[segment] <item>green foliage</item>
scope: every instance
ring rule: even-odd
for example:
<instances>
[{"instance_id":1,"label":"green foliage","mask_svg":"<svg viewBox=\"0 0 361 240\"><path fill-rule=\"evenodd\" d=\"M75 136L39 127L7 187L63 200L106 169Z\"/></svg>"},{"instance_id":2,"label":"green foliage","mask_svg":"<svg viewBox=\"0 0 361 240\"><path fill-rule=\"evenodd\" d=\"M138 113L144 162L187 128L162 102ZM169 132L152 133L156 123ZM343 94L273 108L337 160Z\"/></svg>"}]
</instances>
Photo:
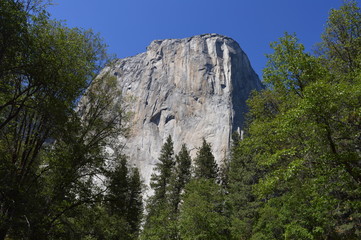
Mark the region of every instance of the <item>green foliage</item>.
<instances>
[{"instance_id":1,"label":"green foliage","mask_svg":"<svg viewBox=\"0 0 361 240\"><path fill-rule=\"evenodd\" d=\"M80 105L77 113L74 112L63 127L63 132L57 136L56 142L43 151L41 156L42 164L39 169L38 180L43 182L43 187L38 196L44 198L46 209L39 204L41 216L34 214L34 222L42 221L36 232L42 231L45 233L52 230L55 226L62 225L64 220L73 210L79 206L101 201L104 194L104 190L97 181L100 175L106 174L105 163L108 157L104 150L104 146L108 138L121 131L122 127L121 121L122 117L122 111L112 103L115 97L112 91L103 91L103 85L98 85L94 84L87 92L82 101L87 101L86 110ZM112 80L112 78L103 77L102 80L106 90ZM80 111L86 111L81 117L81 119L78 115ZM108 117L110 112L114 113L113 117ZM98 97L90 98L91 94ZM31 208L36 211L35 207Z\"/></svg>"},{"instance_id":2,"label":"green foliage","mask_svg":"<svg viewBox=\"0 0 361 240\"><path fill-rule=\"evenodd\" d=\"M141 222L143 218L143 209L144 211L143 202L143 184L138 168L132 168L131 177L130 175L129 184L129 196L127 204L128 208L126 216L126 219L130 227L130 232L133 238L133 239L137 239L140 231Z\"/></svg>"},{"instance_id":3,"label":"green foliage","mask_svg":"<svg viewBox=\"0 0 361 240\"><path fill-rule=\"evenodd\" d=\"M228 220L225 209L224 189L216 183L217 176L217 167L209 144L204 140L203 145L199 150L196 162L196 180L191 180L191 158L185 144L183 144L181 149L175 158L175 162L173 162L173 142L169 136L167 140L163 146L161 151L160 160L155 169L159 173L152 175L151 187L155 187L154 195L149 198L147 208L148 212L143 230L140 239L228 239L229 235ZM163 187L160 183L164 183Z\"/></svg>"},{"instance_id":4,"label":"green foliage","mask_svg":"<svg viewBox=\"0 0 361 240\"><path fill-rule=\"evenodd\" d=\"M109 177L108 189L109 193L107 195L107 200L109 203L109 209L112 214L118 213L121 215L125 215L128 206L127 205L129 188L129 175L126 157L121 155L119 165L115 167L114 171L110 172Z\"/></svg>"},{"instance_id":5,"label":"green foliage","mask_svg":"<svg viewBox=\"0 0 361 240\"><path fill-rule=\"evenodd\" d=\"M181 239L193 239L204 240L229 239L229 227L228 220L224 214L224 196L222 193L222 188L211 179L200 178L193 180L186 186L185 193L181 207L181 211L179 220L179 224Z\"/></svg>"},{"instance_id":6,"label":"green foliage","mask_svg":"<svg viewBox=\"0 0 361 240\"><path fill-rule=\"evenodd\" d=\"M129 169L126 157L121 155L119 163L115 168L115 169L108 174L108 184L105 185L108 187L108 192L105 196L105 204L109 216L116 219L122 219L126 227L124 232L122 235L118 235L117 239L121 238L126 239L136 239L138 235L143 214L142 187L143 184L140 178L139 172L137 168Z\"/></svg>"},{"instance_id":7,"label":"green foliage","mask_svg":"<svg viewBox=\"0 0 361 240\"><path fill-rule=\"evenodd\" d=\"M45 1L19 1L5 0L0 2L0 183L0 238L33 239L79 239L78 233L88 219L100 215L109 208L102 205L104 190L95 180L105 173L105 161L110 160L103 148L109 138L120 133L126 134L123 123L126 119L122 110L121 102L116 99L120 94L115 85L115 78L108 75L103 75L93 80L108 58L105 52L105 46L98 35L92 32L67 27L62 23L50 20L44 8ZM127 217L107 214L98 220L99 226L110 225L107 231L116 232L115 225L125 222L122 226L130 225L130 230L122 230L136 234L139 229L139 223L142 209L141 204L139 173L135 172L127 177L128 186L127 201L133 208L128 208L132 213ZM112 189L113 199L123 191L119 190L113 180Z\"/></svg>"},{"instance_id":8,"label":"green foliage","mask_svg":"<svg viewBox=\"0 0 361 240\"><path fill-rule=\"evenodd\" d=\"M196 158L194 160L194 165L195 163L194 170L194 174L196 178L198 178L217 179L218 175L218 167L216 162L212 153L211 146L209 143L208 144L204 138L203 141L201 148L198 150Z\"/></svg>"},{"instance_id":9,"label":"green foliage","mask_svg":"<svg viewBox=\"0 0 361 240\"><path fill-rule=\"evenodd\" d=\"M109 214L105 207L100 204L94 204L90 205L82 205L76 208L72 213L67 215L67 218L63 218L62 225L57 226L57 228L49 234L48 239L56 239L69 240L84 239L89 240L108 239L112 240L123 239L135 239L129 233L129 226L127 222L122 218L117 217Z\"/></svg>"},{"instance_id":10,"label":"green foliage","mask_svg":"<svg viewBox=\"0 0 361 240\"><path fill-rule=\"evenodd\" d=\"M359 239L361 222L361 154L361 73L360 69L361 53L361 12L355 1L348 1L338 10L332 10L316 56L307 53L294 35L285 34L278 42L272 43L273 54L268 55L269 61L264 72L265 89L254 93L248 102L249 107L248 124L244 140L235 135L230 164L224 167L220 177L210 144L204 140L194 162L194 179L191 179L191 159L185 145L175 157L170 135L164 145L150 182L155 194L148 201L146 218L142 234L138 237L143 209L142 198L142 184L138 169L129 167L125 156L117 153L111 158L104 148L114 136L128 133L123 123L127 120L122 109L121 92L117 90L115 77L105 74L95 77L107 59L105 48L98 35L91 32L69 27L50 19L44 8L45 1L24 1L2 0L0 6L0 239L138 239L311 239ZM106 165L114 162L110 171ZM215 180L221 180L222 186Z\"/></svg>"},{"instance_id":11,"label":"green foliage","mask_svg":"<svg viewBox=\"0 0 361 240\"><path fill-rule=\"evenodd\" d=\"M361 19L361 15L359 7L357 5L357 1L349 0L339 9L335 9L331 10L324 33L322 35L322 42L319 46L319 53L324 58L326 63L331 71L340 78L348 77L348 75L359 71L360 65L360 55L361 51L360 47L361 43L361 30L359 26Z\"/></svg>"},{"instance_id":12,"label":"green foliage","mask_svg":"<svg viewBox=\"0 0 361 240\"><path fill-rule=\"evenodd\" d=\"M360 112L361 88L359 58L360 43L358 30L361 26L360 11L355 2L347 2L341 9L332 11L324 34L319 58L305 53L303 45L299 43L295 36L286 34L279 42L271 44L275 52L269 56L269 62L264 72L264 79L267 84L267 89L253 95L248 102L250 107L249 124L246 138L240 143L232 160L230 174L230 200L233 218L232 235L238 239L358 239L360 235L360 192L361 171L360 160Z\"/></svg>"},{"instance_id":13,"label":"green foliage","mask_svg":"<svg viewBox=\"0 0 361 240\"><path fill-rule=\"evenodd\" d=\"M142 233L141 239L174 239L177 235L177 231L175 227L174 222L176 215L173 209L170 198L173 189L172 185L175 163L172 137L169 135L161 150L159 161L156 165L155 169L156 173L152 173L150 186L154 189L154 195L148 199L147 208L148 214L147 214L143 232Z\"/></svg>"},{"instance_id":14,"label":"green foliage","mask_svg":"<svg viewBox=\"0 0 361 240\"><path fill-rule=\"evenodd\" d=\"M238 145L233 147L231 156L230 167L228 178L229 178L228 190L229 194L225 197L230 206L231 229L232 239L250 239L252 235L254 225L258 217L258 208L262 205L262 201L258 200L256 196L253 192L253 187L264 174L262 168L259 167L253 159L257 152L251 139L246 137L244 140L238 142Z\"/></svg>"},{"instance_id":15,"label":"green foliage","mask_svg":"<svg viewBox=\"0 0 361 240\"><path fill-rule=\"evenodd\" d=\"M180 151L176 156L176 166L175 166L173 175L171 180L171 184L170 188L171 188L169 199L170 197L171 206L172 204L175 213L178 213L181 200L181 196L187 183L190 181L191 177L191 158L185 144L183 144L181 149Z\"/></svg>"},{"instance_id":16,"label":"green foliage","mask_svg":"<svg viewBox=\"0 0 361 240\"><path fill-rule=\"evenodd\" d=\"M156 164L155 170L158 174L154 173L151 177L151 181L150 185L154 191L154 195L153 197L154 201L162 201L166 196L167 191L169 190L169 186L172 174L172 171L175 164L173 145L172 137L169 135L166 141L161 150L161 154L159 158L159 163Z\"/></svg>"},{"instance_id":17,"label":"green foliage","mask_svg":"<svg viewBox=\"0 0 361 240\"><path fill-rule=\"evenodd\" d=\"M146 220L143 231L142 231L140 239L149 240L159 240L178 239L177 221L175 221L175 215L172 211L172 206L164 201L155 206L146 206L152 211L147 214Z\"/></svg>"},{"instance_id":18,"label":"green foliage","mask_svg":"<svg viewBox=\"0 0 361 240\"><path fill-rule=\"evenodd\" d=\"M128 168L125 156L120 156L114 168L106 174L107 177L103 187L107 187L107 191L96 195L89 195L92 197L83 198L82 202L77 199L72 201L66 200L62 202L69 204L65 212L56 219L53 226L47 234L52 239L137 239L138 237L143 208L142 199L142 184L137 168ZM40 236L38 232L33 234L35 239ZM94 191L94 186L88 188Z\"/></svg>"}]
</instances>

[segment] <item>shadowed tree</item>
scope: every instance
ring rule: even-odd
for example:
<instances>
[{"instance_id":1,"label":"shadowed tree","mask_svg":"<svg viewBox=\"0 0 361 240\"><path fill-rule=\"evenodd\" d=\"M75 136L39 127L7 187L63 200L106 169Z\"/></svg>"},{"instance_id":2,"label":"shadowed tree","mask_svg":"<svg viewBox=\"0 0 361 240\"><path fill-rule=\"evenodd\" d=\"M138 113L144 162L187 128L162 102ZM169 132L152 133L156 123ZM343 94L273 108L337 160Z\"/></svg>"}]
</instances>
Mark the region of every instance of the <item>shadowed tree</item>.
<instances>
[{"instance_id":1,"label":"shadowed tree","mask_svg":"<svg viewBox=\"0 0 361 240\"><path fill-rule=\"evenodd\" d=\"M174 226L171 224L175 223L169 219L173 212L170 203L169 196L171 189L171 181L174 171L175 163L173 146L173 142L171 136L168 137L161 150L159 161L154 169L155 173L152 174L150 186L154 191L154 195L148 199L147 208L148 214L147 214L143 232L142 231L141 239L145 239L149 240L154 239L172 239L175 234Z\"/></svg>"},{"instance_id":2,"label":"shadowed tree","mask_svg":"<svg viewBox=\"0 0 361 240\"><path fill-rule=\"evenodd\" d=\"M194 160L194 174L195 178L196 178L217 179L218 175L218 167L214 157L212 153L211 146L209 143L208 144L204 138L202 144L202 145L199 149L196 157Z\"/></svg>"}]
</instances>

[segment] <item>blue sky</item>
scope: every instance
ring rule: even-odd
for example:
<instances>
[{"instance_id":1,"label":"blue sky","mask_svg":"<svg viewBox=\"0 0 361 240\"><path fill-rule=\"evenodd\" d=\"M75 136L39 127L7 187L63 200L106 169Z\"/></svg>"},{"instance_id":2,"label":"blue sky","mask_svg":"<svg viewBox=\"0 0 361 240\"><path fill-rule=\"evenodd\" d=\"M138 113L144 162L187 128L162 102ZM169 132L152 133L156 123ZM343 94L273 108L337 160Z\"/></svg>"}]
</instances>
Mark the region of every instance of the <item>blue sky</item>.
<instances>
[{"instance_id":1,"label":"blue sky","mask_svg":"<svg viewBox=\"0 0 361 240\"><path fill-rule=\"evenodd\" d=\"M53 18L66 21L69 27L78 27L86 29L90 28L100 33L104 40L109 46L109 52L120 58L135 55L144 51L151 41L156 39L177 38L183 38L206 33L217 33L228 36L237 41L248 56L255 71L261 76L267 60L265 54L273 52L269 46L270 42L276 41L279 37L283 36L284 32L296 33L301 42L305 45L307 51L312 51L313 46L320 41L320 36L324 28L329 11L333 8L339 8L343 0L86 0L52 0L56 4L48 8Z\"/></svg>"}]
</instances>

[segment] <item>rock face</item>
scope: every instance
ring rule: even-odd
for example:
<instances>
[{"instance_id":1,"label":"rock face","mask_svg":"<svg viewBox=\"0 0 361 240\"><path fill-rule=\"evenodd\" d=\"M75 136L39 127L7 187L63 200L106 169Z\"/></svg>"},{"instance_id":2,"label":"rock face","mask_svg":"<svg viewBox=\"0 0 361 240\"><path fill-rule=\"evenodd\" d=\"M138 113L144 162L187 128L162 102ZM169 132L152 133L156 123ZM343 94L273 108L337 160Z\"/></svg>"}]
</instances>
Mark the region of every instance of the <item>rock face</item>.
<instances>
[{"instance_id":1,"label":"rock face","mask_svg":"<svg viewBox=\"0 0 361 240\"><path fill-rule=\"evenodd\" d=\"M199 148L203 138L212 145L213 153L217 161L221 162L227 157L232 133L240 129L243 123L243 115L246 110L245 102L252 89L261 89L261 84L246 55L235 41L230 38L215 34L206 34L183 39L177 39L155 40L147 47L147 51L132 57L118 60L113 67L108 67L104 71L116 76L118 80L118 86L126 99L131 99L128 110L132 112L130 138L125 141L125 153L130 156L130 161L139 167L146 184L148 184L154 166L158 159L161 148L168 135L173 137L175 154L179 151L184 142L187 146L193 158Z\"/></svg>"}]
</instances>

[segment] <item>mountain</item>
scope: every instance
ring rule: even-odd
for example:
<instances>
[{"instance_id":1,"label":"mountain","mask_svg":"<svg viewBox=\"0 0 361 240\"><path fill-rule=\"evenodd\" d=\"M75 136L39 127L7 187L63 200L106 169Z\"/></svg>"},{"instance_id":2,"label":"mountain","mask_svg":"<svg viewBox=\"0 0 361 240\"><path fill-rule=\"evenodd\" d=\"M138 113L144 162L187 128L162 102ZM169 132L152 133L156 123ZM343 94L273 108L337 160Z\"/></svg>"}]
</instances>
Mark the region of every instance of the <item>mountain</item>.
<instances>
[{"instance_id":1,"label":"mountain","mask_svg":"<svg viewBox=\"0 0 361 240\"><path fill-rule=\"evenodd\" d=\"M130 122L131 131L128 139L118 138L121 147L124 143L124 152L130 156L130 161L139 167L146 184L148 184L154 166L158 159L161 147L169 134L173 137L175 153L179 151L183 143L187 144L190 154L194 157L204 138L212 145L214 156L219 164L226 158L229 151L232 132L241 130L244 120L244 114L247 110L245 102L252 90L261 88L261 83L257 75L252 68L246 55L237 42L228 37L216 34L205 34L183 39L177 39L155 40L147 47L147 51L132 57L117 60L114 65L103 70L103 74L108 73L117 77L117 86L121 89L123 99L127 99L127 111L132 112Z\"/></svg>"}]
</instances>

